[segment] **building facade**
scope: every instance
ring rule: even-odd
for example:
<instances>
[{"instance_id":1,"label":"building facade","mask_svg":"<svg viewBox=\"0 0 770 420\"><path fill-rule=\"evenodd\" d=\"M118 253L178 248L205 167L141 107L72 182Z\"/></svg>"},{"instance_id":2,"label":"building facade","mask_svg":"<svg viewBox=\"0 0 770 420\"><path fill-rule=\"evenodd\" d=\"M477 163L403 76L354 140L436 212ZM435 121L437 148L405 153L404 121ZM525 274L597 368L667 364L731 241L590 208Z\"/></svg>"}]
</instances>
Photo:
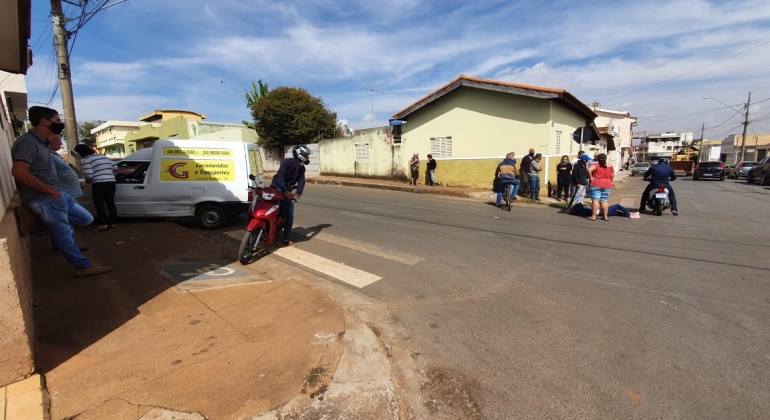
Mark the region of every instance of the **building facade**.
<instances>
[{"instance_id":1,"label":"building facade","mask_svg":"<svg viewBox=\"0 0 770 420\"><path fill-rule=\"evenodd\" d=\"M764 133L760 134L753 134L747 135L745 145L743 145L745 152L745 161L759 161L770 153L770 133ZM729 135L721 144L721 160L726 163L733 164L741 160L740 156L743 139L743 135Z\"/></svg>"},{"instance_id":2,"label":"building facade","mask_svg":"<svg viewBox=\"0 0 770 420\"><path fill-rule=\"evenodd\" d=\"M666 132L664 133L648 135L644 138L639 151L640 156L636 156L638 161L653 161L662 158L670 158L676 153L684 148L693 141L693 133L684 133Z\"/></svg>"},{"instance_id":3,"label":"building facade","mask_svg":"<svg viewBox=\"0 0 770 420\"><path fill-rule=\"evenodd\" d=\"M139 119L142 125L139 130L126 134L125 141L128 155L143 148L151 147L154 142L159 139L192 139L230 141L239 141L256 143L258 138L255 131L240 124L209 122L203 121L207 116L190 111L174 110L157 110Z\"/></svg>"},{"instance_id":4,"label":"building facade","mask_svg":"<svg viewBox=\"0 0 770 420\"><path fill-rule=\"evenodd\" d=\"M594 122L602 134L607 134L607 138L611 136L612 148L607 141L601 145L605 150L601 151L608 155L608 161L616 168L622 168L629 160L633 158L633 146L632 141L634 128L637 124L637 118L631 116L629 111L618 111L594 107L593 109L597 116Z\"/></svg>"},{"instance_id":5,"label":"building facade","mask_svg":"<svg viewBox=\"0 0 770 420\"><path fill-rule=\"evenodd\" d=\"M112 158L122 158L126 156L128 148L125 143L125 139L128 134L139 130L142 125L147 124L142 122L120 121L115 121L111 120L100 125L91 130L91 134L95 135L96 141L96 148L101 149L106 156Z\"/></svg>"}]
</instances>

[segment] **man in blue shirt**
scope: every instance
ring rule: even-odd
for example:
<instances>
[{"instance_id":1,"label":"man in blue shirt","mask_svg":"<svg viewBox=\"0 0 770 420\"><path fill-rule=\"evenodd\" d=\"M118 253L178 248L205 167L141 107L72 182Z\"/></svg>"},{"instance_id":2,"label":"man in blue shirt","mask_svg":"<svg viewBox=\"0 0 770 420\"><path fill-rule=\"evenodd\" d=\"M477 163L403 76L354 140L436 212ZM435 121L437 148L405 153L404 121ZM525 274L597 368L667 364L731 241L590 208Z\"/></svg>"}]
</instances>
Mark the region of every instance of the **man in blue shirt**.
<instances>
[{"instance_id":1,"label":"man in blue shirt","mask_svg":"<svg viewBox=\"0 0 770 420\"><path fill-rule=\"evenodd\" d=\"M676 199L674 191L669 182L675 180L676 176L673 169L668 164L668 158L661 158L656 165L652 165L644 175L645 182L648 178L650 182L642 195L639 208L639 212L642 213L645 211L645 206L647 202L649 194L652 190L660 186L666 187L669 192L669 196L671 204L671 211L674 216L678 216L678 211Z\"/></svg>"},{"instance_id":2,"label":"man in blue shirt","mask_svg":"<svg viewBox=\"0 0 770 420\"><path fill-rule=\"evenodd\" d=\"M272 181L270 187L284 194L285 199L280 202L281 212L285 215L283 242L284 246L296 246L296 244L290 239L294 216L294 202L299 199L303 192L305 184L305 167L310 161L309 159L310 151L305 145L297 145L292 149L293 159L284 159ZM292 189L296 184L297 188L296 193L291 193Z\"/></svg>"}]
</instances>

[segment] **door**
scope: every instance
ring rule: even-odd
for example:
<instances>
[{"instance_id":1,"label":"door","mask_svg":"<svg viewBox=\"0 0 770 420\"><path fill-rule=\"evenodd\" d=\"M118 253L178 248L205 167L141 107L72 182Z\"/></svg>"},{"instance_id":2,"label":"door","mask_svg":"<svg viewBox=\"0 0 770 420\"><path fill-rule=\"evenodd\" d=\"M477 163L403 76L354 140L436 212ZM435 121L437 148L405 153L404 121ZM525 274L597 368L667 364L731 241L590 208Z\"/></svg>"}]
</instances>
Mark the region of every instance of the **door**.
<instances>
[{"instance_id":1,"label":"door","mask_svg":"<svg viewBox=\"0 0 770 420\"><path fill-rule=\"evenodd\" d=\"M122 169L119 165L118 175L116 174L116 184L115 203L119 216L128 217L142 216L146 215L146 207L145 209L146 195L145 191L146 183L146 177L150 164L149 162L129 162L125 162Z\"/></svg>"}]
</instances>

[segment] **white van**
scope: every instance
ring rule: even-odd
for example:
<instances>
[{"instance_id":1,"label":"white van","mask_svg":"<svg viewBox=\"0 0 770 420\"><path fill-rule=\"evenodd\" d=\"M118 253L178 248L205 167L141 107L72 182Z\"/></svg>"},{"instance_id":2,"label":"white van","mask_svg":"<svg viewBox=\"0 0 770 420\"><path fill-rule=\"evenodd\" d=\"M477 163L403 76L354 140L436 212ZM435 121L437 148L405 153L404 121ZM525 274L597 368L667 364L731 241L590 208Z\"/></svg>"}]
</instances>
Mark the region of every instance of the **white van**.
<instances>
[{"instance_id":1,"label":"white van","mask_svg":"<svg viewBox=\"0 0 770 420\"><path fill-rule=\"evenodd\" d=\"M258 145L249 143L199 140L157 140L151 148L142 149L126 157L118 163L118 168L115 201L119 217L195 217L205 229L216 229L224 226L229 218L237 216L247 211L249 203L249 174L255 174L259 187L263 182L262 161ZM90 192L77 200L95 214Z\"/></svg>"}]
</instances>

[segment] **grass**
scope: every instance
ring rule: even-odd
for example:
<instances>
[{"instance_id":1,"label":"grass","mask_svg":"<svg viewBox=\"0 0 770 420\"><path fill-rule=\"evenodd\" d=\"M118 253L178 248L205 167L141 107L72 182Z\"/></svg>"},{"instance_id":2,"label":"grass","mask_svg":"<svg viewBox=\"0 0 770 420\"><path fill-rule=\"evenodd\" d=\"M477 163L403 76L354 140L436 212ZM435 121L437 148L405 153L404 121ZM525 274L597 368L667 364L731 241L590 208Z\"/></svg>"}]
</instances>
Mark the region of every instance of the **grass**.
<instances>
[{"instance_id":1,"label":"grass","mask_svg":"<svg viewBox=\"0 0 770 420\"><path fill-rule=\"evenodd\" d=\"M313 387L317 384L319 379L327 373L327 370L322 366L318 366L318 367L310 369L308 374L305 378L306 383L311 387Z\"/></svg>"}]
</instances>

